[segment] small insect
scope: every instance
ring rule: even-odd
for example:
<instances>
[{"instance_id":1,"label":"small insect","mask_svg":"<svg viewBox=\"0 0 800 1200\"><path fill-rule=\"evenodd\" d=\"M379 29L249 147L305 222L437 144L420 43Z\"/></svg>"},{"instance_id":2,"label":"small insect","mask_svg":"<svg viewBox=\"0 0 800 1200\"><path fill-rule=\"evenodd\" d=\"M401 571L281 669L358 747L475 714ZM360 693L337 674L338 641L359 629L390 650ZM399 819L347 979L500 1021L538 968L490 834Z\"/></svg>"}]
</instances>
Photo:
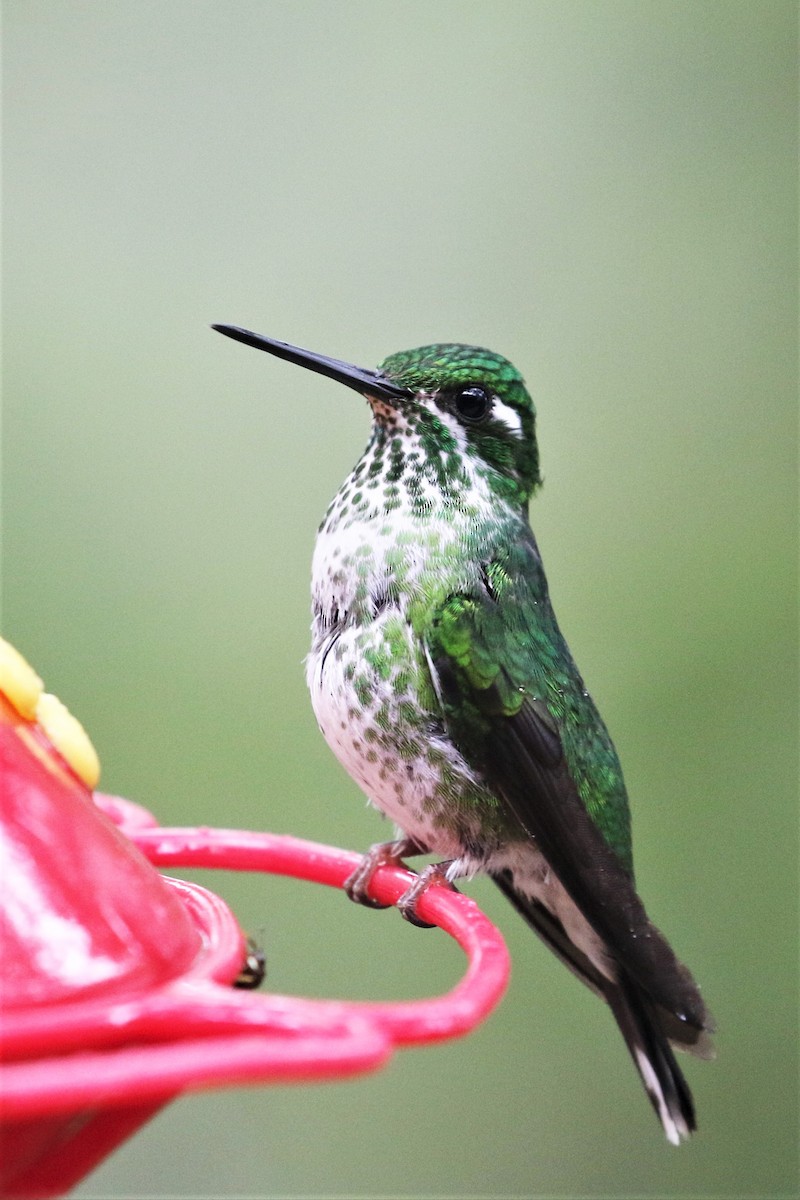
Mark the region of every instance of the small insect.
<instances>
[{"instance_id":1,"label":"small insect","mask_svg":"<svg viewBox=\"0 0 800 1200\"><path fill-rule=\"evenodd\" d=\"M262 947L253 937L248 936L246 940L246 951L242 967L239 974L233 982L233 987L251 990L258 988L266 977L266 957Z\"/></svg>"}]
</instances>

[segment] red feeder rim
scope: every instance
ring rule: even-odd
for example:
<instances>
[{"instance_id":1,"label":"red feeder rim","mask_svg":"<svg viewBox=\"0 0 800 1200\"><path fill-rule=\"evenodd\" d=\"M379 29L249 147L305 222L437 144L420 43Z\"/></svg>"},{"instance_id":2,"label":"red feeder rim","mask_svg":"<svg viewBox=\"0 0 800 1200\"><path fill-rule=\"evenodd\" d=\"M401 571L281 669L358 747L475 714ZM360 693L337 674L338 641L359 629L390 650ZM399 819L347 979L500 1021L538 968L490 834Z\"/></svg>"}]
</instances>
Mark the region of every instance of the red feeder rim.
<instances>
[{"instance_id":1,"label":"red feeder rim","mask_svg":"<svg viewBox=\"0 0 800 1200\"><path fill-rule=\"evenodd\" d=\"M396 1003L354 1002L241 992L230 989L232 955L241 964L241 935L226 905L203 887L170 880L201 933L204 950L187 973L156 990L111 1003L101 997L7 1014L3 1042L3 1119L8 1121L65 1112L77 1107L121 1105L167 1097L187 1089L260 1082L312 1081L364 1072L384 1064L396 1046L421 1044L460 1036L474 1028L499 1003L509 978L509 956L501 935L468 897L437 886L426 891L419 904L419 916L453 936L469 958L467 971L457 986L440 998ZM145 809L124 800L97 794L95 800L155 866L262 871L340 887L360 861L359 855L291 837L252 832L203 828L161 828ZM387 905L396 902L416 878L410 871L385 866L375 874L373 894Z\"/></svg>"},{"instance_id":2,"label":"red feeder rim","mask_svg":"<svg viewBox=\"0 0 800 1200\"><path fill-rule=\"evenodd\" d=\"M460 983L443 997L400 1003L348 1002L246 992L232 988L245 960L245 938L226 903L202 886L162 876L155 868L212 868L269 872L341 888L361 859L355 854L286 836L204 828L161 828L150 812L124 799L92 793L100 765L84 732L13 649L0 638L0 859L6 867L0 918L3 1008L0 1132L6 1152L0 1171L3 1194L30 1198L62 1194L170 1099L185 1091L216 1086L322 1080L367 1072L385 1063L395 1048L467 1034L498 1004L509 978L509 958L501 935L468 897L433 886L418 901L419 916L449 933L467 954L468 967ZM379 902L395 904L417 877L402 868L385 866L376 873L371 890Z\"/></svg>"}]
</instances>

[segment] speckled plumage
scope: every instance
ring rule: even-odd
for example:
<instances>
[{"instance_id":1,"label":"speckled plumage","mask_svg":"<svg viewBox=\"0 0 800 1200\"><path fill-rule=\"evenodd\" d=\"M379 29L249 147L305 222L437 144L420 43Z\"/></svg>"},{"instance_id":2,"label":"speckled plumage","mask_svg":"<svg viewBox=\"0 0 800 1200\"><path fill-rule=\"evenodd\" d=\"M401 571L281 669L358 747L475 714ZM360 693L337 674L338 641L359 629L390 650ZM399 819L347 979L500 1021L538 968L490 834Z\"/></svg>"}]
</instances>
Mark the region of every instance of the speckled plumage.
<instances>
[{"instance_id":1,"label":"speckled plumage","mask_svg":"<svg viewBox=\"0 0 800 1200\"><path fill-rule=\"evenodd\" d=\"M647 916L635 890L627 796L616 751L557 626L526 505L540 481L534 407L520 375L508 360L481 348L443 343L393 355L374 373L225 326L220 331L342 381L367 396L374 417L369 445L330 506L319 530L312 567L312 646L306 670L315 714L328 744L368 797L417 846L445 859L449 880L483 871L489 873L552 950L611 1007L668 1138L676 1143L694 1128L693 1101L668 1044L703 1053L711 1023L695 983Z\"/></svg>"},{"instance_id":2,"label":"speckled plumage","mask_svg":"<svg viewBox=\"0 0 800 1200\"><path fill-rule=\"evenodd\" d=\"M632 869L627 799L615 750L556 625L538 552L523 505L538 480L538 457L528 453L518 474L501 476L486 470L485 442L474 448L457 419L433 395L402 414L381 401L373 402L373 430L367 449L332 502L319 531L312 567L313 625L308 677L315 712L326 739L374 804L408 834L444 857L471 858L465 872L485 868L492 853L510 837L510 820L445 733L425 649L429 635L456 649L470 595L490 585L499 602L482 618L483 645L463 631L472 675L484 689L504 667L512 676L503 699L503 710L513 711L523 699L518 688L532 689L564 724L572 770L579 777L586 805L621 859ZM504 409L521 417L533 436L533 409L519 374L507 360L478 348L442 345L388 358L380 371L424 392L445 366L451 379L505 386ZM495 456L505 463L527 444L504 421L490 434L496 443Z\"/></svg>"}]
</instances>

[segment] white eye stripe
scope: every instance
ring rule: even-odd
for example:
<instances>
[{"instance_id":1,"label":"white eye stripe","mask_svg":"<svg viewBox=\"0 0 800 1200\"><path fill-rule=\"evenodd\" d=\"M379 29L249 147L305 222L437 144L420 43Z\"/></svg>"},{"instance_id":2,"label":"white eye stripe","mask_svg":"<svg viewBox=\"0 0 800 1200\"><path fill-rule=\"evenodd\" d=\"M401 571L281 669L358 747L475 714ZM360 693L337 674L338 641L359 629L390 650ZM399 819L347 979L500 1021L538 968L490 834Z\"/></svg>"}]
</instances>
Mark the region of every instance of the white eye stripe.
<instances>
[{"instance_id":1,"label":"white eye stripe","mask_svg":"<svg viewBox=\"0 0 800 1200\"><path fill-rule=\"evenodd\" d=\"M495 397L493 406L492 415L493 420L497 421L504 425L511 433L518 437L522 435L522 423L520 413L516 410L505 404Z\"/></svg>"},{"instance_id":2,"label":"white eye stripe","mask_svg":"<svg viewBox=\"0 0 800 1200\"><path fill-rule=\"evenodd\" d=\"M494 394L490 414L491 419L505 426L515 436L521 439L523 434L521 414L515 409L501 401L498 397ZM431 413L454 434L461 445L465 444L467 436L464 425L446 409L440 408L431 394L420 393L418 397L422 400L432 400L426 406Z\"/></svg>"}]
</instances>

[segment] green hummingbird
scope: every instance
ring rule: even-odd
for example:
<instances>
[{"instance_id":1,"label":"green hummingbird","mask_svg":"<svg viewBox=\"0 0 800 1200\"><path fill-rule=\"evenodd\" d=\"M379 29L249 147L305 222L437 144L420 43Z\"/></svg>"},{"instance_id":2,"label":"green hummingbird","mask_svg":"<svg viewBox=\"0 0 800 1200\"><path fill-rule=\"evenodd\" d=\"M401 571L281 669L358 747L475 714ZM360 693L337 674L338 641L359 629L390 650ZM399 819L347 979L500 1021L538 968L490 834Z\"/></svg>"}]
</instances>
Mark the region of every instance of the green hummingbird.
<instances>
[{"instance_id":1,"label":"green hummingbird","mask_svg":"<svg viewBox=\"0 0 800 1200\"><path fill-rule=\"evenodd\" d=\"M364 395L373 413L367 448L333 500L318 531L312 567L313 623L307 677L316 719L330 747L376 808L396 824L397 840L373 847L346 885L351 898L368 904L371 877L380 864L427 852L444 860L424 870L398 906L413 921L419 896L431 884L487 873L554 953L610 1007L668 1140L676 1145L696 1127L692 1096L671 1047L707 1056L713 1024L693 978L649 918L635 888L628 800L618 756L557 624L527 508L541 481L533 402L516 367L497 353L469 345L438 344L390 355L377 370L364 369L229 325L212 326L223 334L338 381Z\"/></svg>"}]
</instances>

